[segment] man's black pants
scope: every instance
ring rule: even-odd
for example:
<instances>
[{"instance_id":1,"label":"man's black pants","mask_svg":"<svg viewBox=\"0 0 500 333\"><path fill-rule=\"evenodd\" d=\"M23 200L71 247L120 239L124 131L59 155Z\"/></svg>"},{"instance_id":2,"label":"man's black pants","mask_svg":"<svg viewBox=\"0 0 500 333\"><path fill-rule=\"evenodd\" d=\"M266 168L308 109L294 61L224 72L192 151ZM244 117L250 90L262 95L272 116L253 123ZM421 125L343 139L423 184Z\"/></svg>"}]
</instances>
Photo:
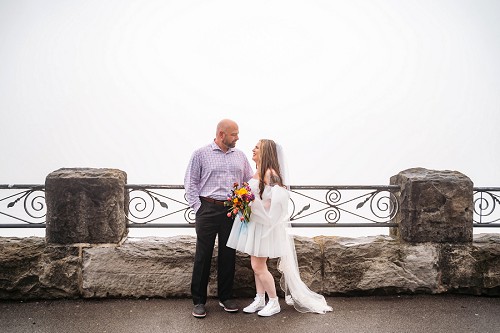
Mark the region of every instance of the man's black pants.
<instances>
[{"instance_id":1,"label":"man's black pants","mask_svg":"<svg viewBox=\"0 0 500 333\"><path fill-rule=\"evenodd\" d=\"M211 262L216 236L218 236L218 252L217 269L218 297L221 302L231 298L233 286L235 269L235 250L226 246L227 241L233 224L233 218L227 217L228 208L224 206L208 202L202 200L200 209L196 212L196 222L195 227L197 236L196 247L191 287L191 291L194 304L205 304L207 299L207 288L210 274Z\"/></svg>"}]
</instances>

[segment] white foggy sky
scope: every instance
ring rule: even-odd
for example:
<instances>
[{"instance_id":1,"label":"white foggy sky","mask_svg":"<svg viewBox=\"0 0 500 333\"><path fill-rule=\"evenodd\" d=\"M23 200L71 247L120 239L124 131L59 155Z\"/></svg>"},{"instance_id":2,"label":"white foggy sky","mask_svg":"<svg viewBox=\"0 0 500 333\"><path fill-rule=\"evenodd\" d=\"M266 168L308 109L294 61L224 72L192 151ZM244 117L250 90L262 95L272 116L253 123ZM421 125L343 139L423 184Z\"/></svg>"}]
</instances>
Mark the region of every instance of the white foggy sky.
<instances>
[{"instance_id":1,"label":"white foggy sky","mask_svg":"<svg viewBox=\"0 0 500 333\"><path fill-rule=\"evenodd\" d=\"M500 134L500 2L475 0L465 1L333 1L329 0L287 1L139 1L127 0L105 1L38 1L0 0L0 86L1 140L0 184L44 183L47 173L62 167L111 167L127 171L129 183L182 184L185 168L193 150L213 140L217 121L230 117L240 124L240 140L236 146L251 156L251 150L259 138L272 138L282 144L287 154L293 184L388 184L390 176L410 167L458 170L469 176L476 186L500 186Z\"/></svg>"}]
</instances>

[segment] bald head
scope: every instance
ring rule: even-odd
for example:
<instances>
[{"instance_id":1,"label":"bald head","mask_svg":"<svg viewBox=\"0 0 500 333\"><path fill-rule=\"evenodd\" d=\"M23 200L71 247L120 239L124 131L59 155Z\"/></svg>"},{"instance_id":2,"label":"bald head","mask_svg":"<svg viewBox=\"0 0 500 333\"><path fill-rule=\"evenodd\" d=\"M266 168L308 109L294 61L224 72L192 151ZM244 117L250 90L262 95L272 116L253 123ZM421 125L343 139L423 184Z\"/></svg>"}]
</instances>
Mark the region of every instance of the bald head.
<instances>
[{"instance_id":1,"label":"bald head","mask_svg":"<svg viewBox=\"0 0 500 333\"><path fill-rule=\"evenodd\" d=\"M223 119L218 123L216 133L215 143L225 152L230 148L234 148L239 137L238 138L239 131L237 123L235 121L228 119Z\"/></svg>"},{"instance_id":2,"label":"bald head","mask_svg":"<svg viewBox=\"0 0 500 333\"><path fill-rule=\"evenodd\" d=\"M238 126L235 121L228 119L223 119L218 123L216 131L216 137L222 130L222 132L226 132L232 128L238 128Z\"/></svg>"}]
</instances>

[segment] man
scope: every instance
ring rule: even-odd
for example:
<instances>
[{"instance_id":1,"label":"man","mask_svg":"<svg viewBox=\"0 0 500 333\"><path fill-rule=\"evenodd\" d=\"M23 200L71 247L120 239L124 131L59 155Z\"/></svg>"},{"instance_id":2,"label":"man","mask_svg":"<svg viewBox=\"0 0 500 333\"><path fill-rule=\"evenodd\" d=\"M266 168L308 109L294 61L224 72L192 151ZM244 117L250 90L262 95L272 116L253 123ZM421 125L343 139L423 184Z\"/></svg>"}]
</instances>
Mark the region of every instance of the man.
<instances>
[{"instance_id":1,"label":"man","mask_svg":"<svg viewBox=\"0 0 500 333\"><path fill-rule=\"evenodd\" d=\"M253 172L247 158L242 151L235 148L239 132L237 123L228 119L224 119L217 124L216 137L212 143L197 150L193 153L186 171L184 182L187 200L196 215L196 222L195 226L197 237L191 288L194 306L192 314L199 319L206 316L207 289L214 245L216 236L218 235L218 261L217 276L219 305L229 312L237 312L238 308L232 297L235 266L235 250L227 247L226 245L234 220L227 216L228 208L223 205L235 181L241 183L252 178Z\"/></svg>"}]
</instances>

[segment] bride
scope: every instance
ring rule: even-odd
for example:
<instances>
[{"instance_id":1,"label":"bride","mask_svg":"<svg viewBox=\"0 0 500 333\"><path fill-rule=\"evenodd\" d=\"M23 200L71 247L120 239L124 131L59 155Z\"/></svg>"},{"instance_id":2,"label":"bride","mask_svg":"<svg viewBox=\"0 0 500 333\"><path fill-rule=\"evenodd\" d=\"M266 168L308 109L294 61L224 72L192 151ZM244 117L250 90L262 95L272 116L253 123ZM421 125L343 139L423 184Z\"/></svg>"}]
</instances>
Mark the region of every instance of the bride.
<instances>
[{"instance_id":1,"label":"bride","mask_svg":"<svg viewBox=\"0 0 500 333\"><path fill-rule=\"evenodd\" d=\"M253 150L253 159L257 166L256 174L248 183L256 199L252 202L250 219L247 223L236 217L226 246L251 255L251 265L254 272L256 291L256 296L253 302L242 310L247 313L257 312L261 316L271 316L281 311L273 277L267 267L267 258L278 258L278 269L282 274L280 285L285 293L285 303L292 305L300 312L313 312L323 314L333 309L326 303L325 297L310 290L302 281L299 273L293 237L286 232L289 226L288 211L289 192L286 187L287 183L285 165L281 147L272 140L262 139L257 144ZM265 304L265 293L268 294L269 302Z\"/></svg>"}]
</instances>

